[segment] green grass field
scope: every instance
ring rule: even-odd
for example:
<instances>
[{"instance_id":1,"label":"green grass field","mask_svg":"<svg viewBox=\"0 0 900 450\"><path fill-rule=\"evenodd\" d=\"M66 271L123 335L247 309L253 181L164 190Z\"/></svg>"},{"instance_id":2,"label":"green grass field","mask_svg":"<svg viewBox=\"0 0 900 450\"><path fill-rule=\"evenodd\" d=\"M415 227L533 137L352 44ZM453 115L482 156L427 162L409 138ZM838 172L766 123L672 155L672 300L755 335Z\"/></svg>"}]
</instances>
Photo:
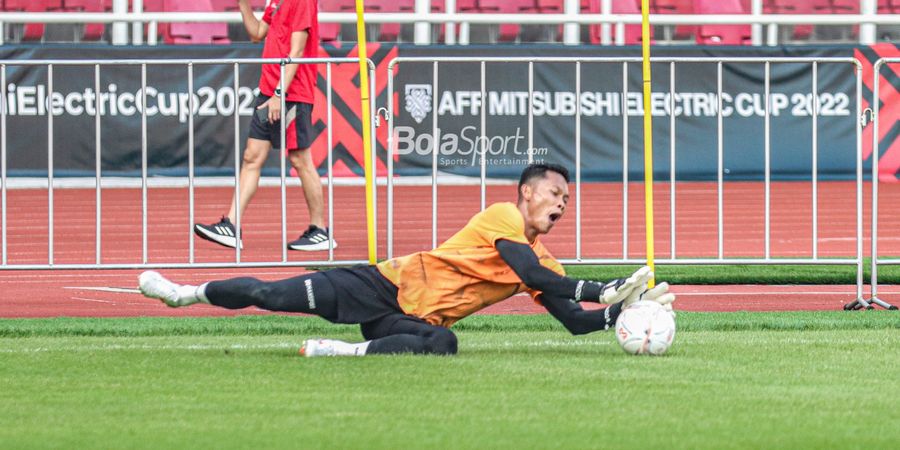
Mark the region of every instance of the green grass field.
<instances>
[{"instance_id":1,"label":"green grass field","mask_svg":"<svg viewBox=\"0 0 900 450\"><path fill-rule=\"evenodd\" d=\"M810 284L814 285L829 284L856 284L856 266L838 265L745 265L723 266L699 265L656 265L657 279L667 281L673 284L691 284L696 285L719 284ZM595 265L566 266L567 274L574 277L603 280L626 276L636 270L639 266ZM879 267L878 278L881 284L900 284L900 265L887 265ZM864 263L864 283L870 283L870 264L868 260Z\"/></svg>"},{"instance_id":2,"label":"green grass field","mask_svg":"<svg viewBox=\"0 0 900 450\"><path fill-rule=\"evenodd\" d=\"M698 448L896 448L900 443L900 411L896 387L900 382L900 315L881 311L854 313L836 311L792 313L679 313L675 346L663 357L632 357L621 352L611 332L572 337L548 316L474 316L456 325L461 353L454 357L395 356L305 359L295 355L303 339L320 335L359 341L357 328L331 325L320 319L272 316L191 319L175 318L0 320L0 448Z\"/></svg>"}]
</instances>

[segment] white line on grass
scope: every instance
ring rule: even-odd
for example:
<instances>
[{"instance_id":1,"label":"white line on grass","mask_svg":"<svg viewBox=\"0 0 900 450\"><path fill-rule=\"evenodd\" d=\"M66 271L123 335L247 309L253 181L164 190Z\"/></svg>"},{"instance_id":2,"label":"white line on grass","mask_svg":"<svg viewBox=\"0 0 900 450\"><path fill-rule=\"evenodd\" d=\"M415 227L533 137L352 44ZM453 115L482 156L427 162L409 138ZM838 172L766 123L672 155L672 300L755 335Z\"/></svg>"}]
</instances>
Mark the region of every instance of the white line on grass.
<instances>
[{"instance_id":1,"label":"white line on grass","mask_svg":"<svg viewBox=\"0 0 900 450\"><path fill-rule=\"evenodd\" d=\"M145 306L148 304L145 302L135 302L113 301L105 300L88 298L78 297L69 297L73 300L93 302L101 303L110 304L118 306Z\"/></svg>"},{"instance_id":2,"label":"white line on grass","mask_svg":"<svg viewBox=\"0 0 900 450\"><path fill-rule=\"evenodd\" d=\"M97 299L93 299L78 297L71 297L71 299L75 300L93 302L103 303L112 304L116 304L117 302L110 301Z\"/></svg>"},{"instance_id":3,"label":"white line on grass","mask_svg":"<svg viewBox=\"0 0 900 450\"><path fill-rule=\"evenodd\" d=\"M0 353L14 354L19 353L63 352L94 351L152 350L150 351L167 350L201 351L214 350L257 350L280 349L299 349L303 343L280 342L280 343L246 344L173 344L154 345L150 344L112 344L100 345L96 344L25 348L0 348ZM595 347L608 346L612 344L613 340L588 340L576 339L572 340L563 339L559 340L545 340L529 342L513 341L504 341L488 343L463 344L463 352L467 349L517 348L550 347Z\"/></svg>"},{"instance_id":4,"label":"white line on grass","mask_svg":"<svg viewBox=\"0 0 900 450\"><path fill-rule=\"evenodd\" d=\"M59 351L69 352L80 351L110 351L133 350L184 350L195 351L218 350L228 349L229 350L258 350L292 348L299 348L301 343L272 343L270 344L231 344L227 345L215 344L193 344L171 345L127 344L117 344L99 345L95 344L28 348L14 348L0 349L0 353L33 353Z\"/></svg>"},{"instance_id":5,"label":"white line on grass","mask_svg":"<svg viewBox=\"0 0 900 450\"><path fill-rule=\"evenodd\" d=\"M140 290L135 288L104 287L100 286L64 286L63 289L78 290L84 290L105 292L122 293L140 293Z\"/></svg>"}]
</instances>

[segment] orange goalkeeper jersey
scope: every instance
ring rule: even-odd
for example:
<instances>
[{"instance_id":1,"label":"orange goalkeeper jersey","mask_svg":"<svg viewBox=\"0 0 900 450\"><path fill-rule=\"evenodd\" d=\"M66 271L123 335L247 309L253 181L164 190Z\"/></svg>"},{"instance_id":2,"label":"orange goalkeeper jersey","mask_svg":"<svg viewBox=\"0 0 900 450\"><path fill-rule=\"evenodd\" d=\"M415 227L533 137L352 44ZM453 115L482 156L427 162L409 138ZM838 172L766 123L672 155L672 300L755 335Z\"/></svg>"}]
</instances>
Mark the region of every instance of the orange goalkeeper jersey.
<instances>
[{"instance_id":1,"label":"orange goalkeeper jersey","mask_svg":"<svg viewBox=\"0 0 900 450\"><path fill-rule=\"evenodd\" d=\"M477 311L523 291L528 291L534 298L541 293L527 288L501 257L494 244L499 238L530 245L542 265L562 275L564 270L537 238L530 244L524 234L524 219L515 204L506 202L492 205L472 218L467 225L436 249L391 259L378 264L378 268L385 277L398 287L398 303L405 313L421 318L432 324L448 327L457 321Z\"/></svg>"}]
</instances>

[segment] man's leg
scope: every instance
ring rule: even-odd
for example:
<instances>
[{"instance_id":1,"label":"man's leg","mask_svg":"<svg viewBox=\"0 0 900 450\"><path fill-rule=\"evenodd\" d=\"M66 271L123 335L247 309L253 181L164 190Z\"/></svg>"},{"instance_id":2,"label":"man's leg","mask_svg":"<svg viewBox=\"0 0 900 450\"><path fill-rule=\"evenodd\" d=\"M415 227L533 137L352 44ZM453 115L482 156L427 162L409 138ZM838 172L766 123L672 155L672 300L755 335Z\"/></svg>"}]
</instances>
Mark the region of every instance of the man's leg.
<instances>
[{"instance_id":1,"label":"man's leg","mask_svg":"<svg viewBox=\"0 0 900 450\"><path fill-rule=\"evenodd\" d=\"M166 304L173 307L187 306L196 303L206 303L230 309L238 309L253 306L272 311L287 312L298 312L314 314L329 320L334 320L337 315L337 301L334 287L329 279L321 273L313 273L272 282L268 282L248 277L243 277L205 283L199 286L181 285L169 281L156 272L149 271L141 274L139 278L140 290L145 296L162 300Z\"/></svg>"},{"instance_id":2,"label":"man's leg","mask_svg":"<svg viewBox=\"0 0 900 450\"><path fill-rule=\"evenodd\" d=\"M257 191L262 167L264 164L272 145L269 141L252 138L248 138L239 177L239 198L240 210L242 214L246 209L256 192ZM235 206L234 196L232 197L229 212L227 216L232 223L236 223L237 213Z\"/></svg>"},{"instance_id":3,"label":"man's leg","mask_svg":"<svg viewBox=\"0 0 900 450\"><path fill-rule=\"evenodd\" d=\"M311 150L307 148L289 151L289 159L291 164L297 172L302 184L303 193L306 200L311 224L321 228L325 228L324 215L324 203L321 180L311 156Z\"/></svg>"},{"instance_id":4,"label":"man's leg","mask_svg":"<svg viewBox=\"0 0 900 450\"><path fill-rule=\"evenodd\" d=\"M311 149L305 149L289 151L289 159L300 177L310 216L311 225L303 232L299 238L288 243L288 248L292 250L309 251L322 251L337 247L337 243L333 238L329 230L323 227L324 221L323 216L324 204L322 192L322 184L311 157Z\"/></svg>"},{"instance_id":5,"label":"man's leg","mask_svg":"<svg viewBox=\"0 0 900 450\"><path fill-rule=\"evenodd\" d=\"M261 170L272 144L268 141L250 137L243 156L243 162L239 177L239 192L240 210L242 216L258 187ZM207 225L198 223L194 225L195 233L202 238L233 248L237 245L237 232L235 223L238 216L235 205L234 195L230 203L228 214L217 223Z\"/></svg>"},{"instance_id":6,"label":"man's leg","mask_svg":"<svg viewBox=\"0 0 900 450\"><path fill-rule=\"evenodd\" d=\"M289 124L286 128L286 143L285 148L289 149L288 158L292 166L296 171L300 179L309 214L310 226L303 232L299 238L288 243L288 248L293 250L308 251L321 251L336 248L337 244L325 227L324 210L324 203L321 180L311 156L312 139L314 132L312 128L312 116L313 104L299 102L291 104L286 115Z\"/></svg>"}]
</instances>

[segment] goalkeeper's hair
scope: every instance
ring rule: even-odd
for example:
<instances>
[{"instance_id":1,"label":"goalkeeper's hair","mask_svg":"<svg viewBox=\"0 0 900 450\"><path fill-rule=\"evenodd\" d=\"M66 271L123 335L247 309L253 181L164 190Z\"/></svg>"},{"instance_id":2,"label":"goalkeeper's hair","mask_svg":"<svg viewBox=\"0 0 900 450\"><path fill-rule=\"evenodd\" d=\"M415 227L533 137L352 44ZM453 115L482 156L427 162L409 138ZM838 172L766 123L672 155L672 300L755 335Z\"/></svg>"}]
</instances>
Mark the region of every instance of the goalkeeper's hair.
<instances>
[{"instance_id":1,"label":"goalkeeper's hair","mask_svg":"<svg viewBox=\"0 0 900 450\"><path fill-rule=\"evenodd\" d=\"M521 187L526 184L537 178L545 178L547 172L554 172L560 174L568 184L570 180L568 170L564 167L558 164L536 163L527 166L521 174L517 189L521 197Z\"/></svg>"}]
</instances>

